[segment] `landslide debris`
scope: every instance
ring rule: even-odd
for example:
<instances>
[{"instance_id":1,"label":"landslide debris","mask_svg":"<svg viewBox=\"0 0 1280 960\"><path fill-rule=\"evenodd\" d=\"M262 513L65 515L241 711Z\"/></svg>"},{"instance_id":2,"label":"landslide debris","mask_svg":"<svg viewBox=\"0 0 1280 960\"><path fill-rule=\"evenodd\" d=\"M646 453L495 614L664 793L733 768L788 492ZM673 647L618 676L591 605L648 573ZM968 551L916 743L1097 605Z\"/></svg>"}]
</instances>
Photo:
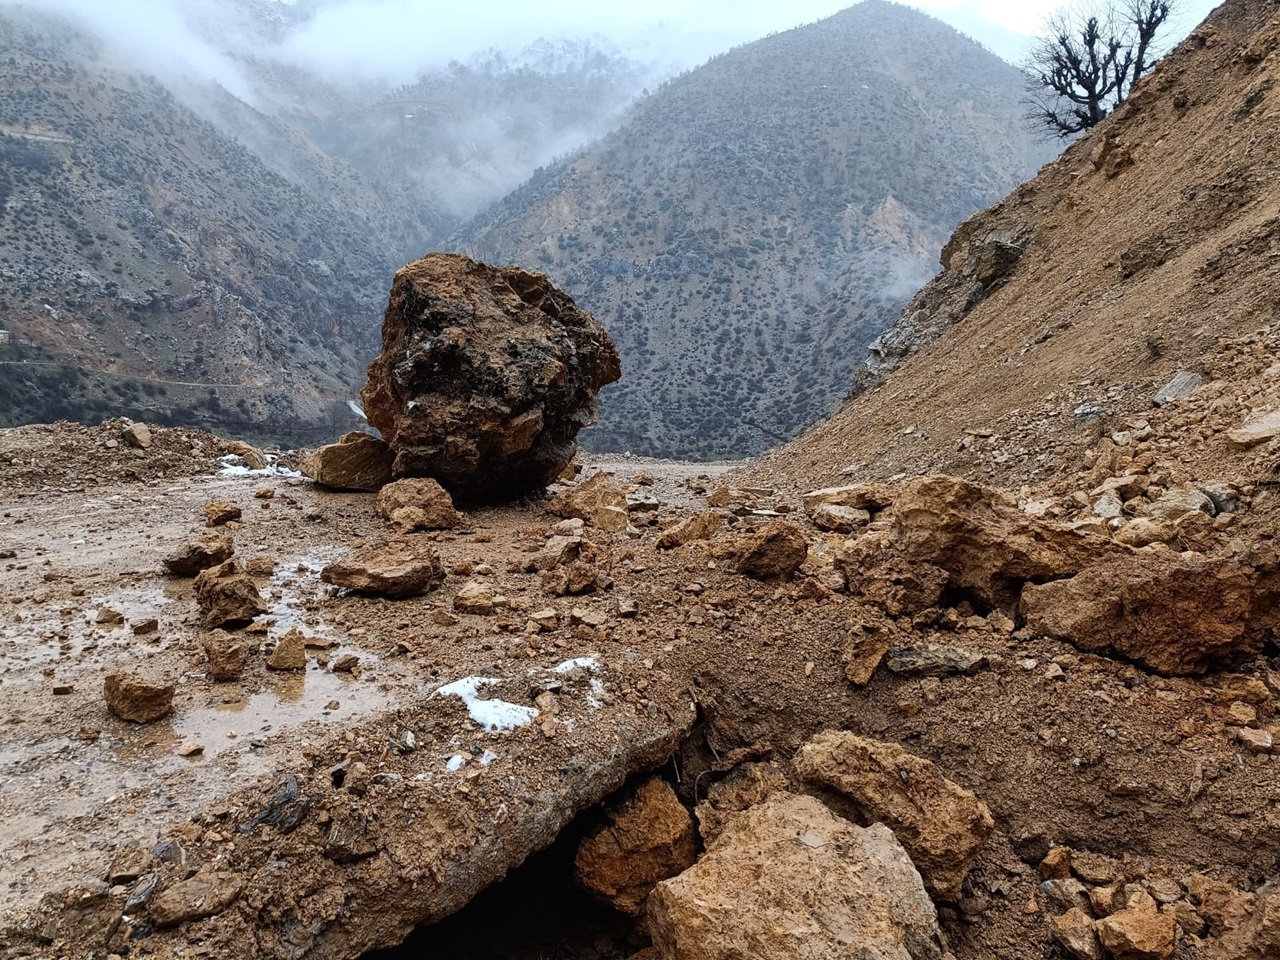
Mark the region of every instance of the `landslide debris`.
<instances>
[{"instance_id":1,"label":"landslide debris","mask_svg":"<svg viewBox=\"0 0 1280 960\"><path fill-rule=\"evenodd\" d=\"M380 430L394 454L393 472L396 477L432 477L461 500L509 499L545 487L562 473L575 456L577 433L597 417L596 393L621 375L617 352L604 328L543 276L514 267L492 267L459 255L433 254L404 267L396 274L383 324L382 354L370 365L368 385L361 391L369 423Z\"/></svg>"}]
</instances>

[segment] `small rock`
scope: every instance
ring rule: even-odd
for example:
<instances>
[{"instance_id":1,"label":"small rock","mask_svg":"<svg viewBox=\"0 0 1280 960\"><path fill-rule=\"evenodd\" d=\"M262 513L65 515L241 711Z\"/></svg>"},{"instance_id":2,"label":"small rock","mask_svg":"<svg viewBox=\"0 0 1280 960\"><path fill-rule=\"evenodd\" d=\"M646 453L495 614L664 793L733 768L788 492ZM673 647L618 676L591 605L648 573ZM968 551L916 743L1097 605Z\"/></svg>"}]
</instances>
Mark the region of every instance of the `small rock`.
<instances>
[{"instance_id":1,"label":"small rock","mask_svg":"<svg viewBox=\"0 0 1280 960\"><path fill-rule=\"evenodd\" d=\"M1213 516L1216 512L1211 499L1202 491L1192 488L1175 488L1168 491L1157 500L1149 505L1147 509L1150 516L1175 521L1189 514L1200 512Z\"/></svg>"},{"instance_id":2,"label":"small rock","mask_svg":"<svg viewBox=\"0 0 1280 960\"><path fill-rule=\"evenodd\" d=\"M254 446L243 441L234 440L227 442L224 446L226 453L239 457L243 465L250 470L264 470L270 465L264 454Z\"/></svg>"},{"instance_id":3,"label":"small rock","mask_svg":"<svg viewBox=\"0 0 1280 960\"><path fill-rule=\"evenodd\" d=\"M1180 370L1154 395L1153 402L1157 407L1182 398L1188 397L1203 385L1203 378L1200 374L1193 371Z\"/></svg>"},{"instance_id":4,"label":"small rock","mask_svg":"<svg viewBox=\"0 0 1280 960\"><path fill-rule=\"evenodd\" d=\"M1047 911L1053 914L1065 913L1073 909L1079 909L1087 913L1091 910L1091 902L1088 888L1073 877L1060 877L1046 880L1039 885L1039 890Z\"/></svg>"},{"instance_id":5,"label":"small rock","mask_svg":"<svg viewBox=\"0 0 1280 960\"><path fill-rule=\"evenodd\" d=\"M249 644L241 638L222 630L213 630L202 637L201 644L208 662L207 671L209 678L218 681L228 681L237 679L241 676L251 652Z\"/></svg>"},{"instance_id":6,"label":"small rock","mask_svg":"<svg viewBox=\"0 0 1280 960\"><path fill-rule=\"evenodd\" d=\"M240 507L227 501L211 501L205 505L206 526L211 527L217 527L238 520L242 517L242 511Z\"/></svg>"},{"instance_id":7,"label":"small rock","mask_svg":"<svg viewBox=\"0 0 1280 960\"><path fill-rule=\"evenodd\" d=\"M623 532L629 525L626 495L610 474L602 471L553 497L547 507L548 511L560 517L581 519L588 525L610 532Z\"/></svg>"},{"instance_id":8,"label":"small rock","mask_svg":"<svg viewBox=\"0 0 1280 960\"><path fill-rule=\"evenodd\" d=\"M1072 861L1071 848L1063 846L1052 847L1039 866L1039 876L1044 880L1068 878L1071 873Z\"/></svg>"},{"instance_id":9,"label":"small rock","mask_svg":"<svg viewBox=\"0 0 1280 960\"><path fill-rule=\"evenodd\" d=\"M1123 526L1114 535L1115 541L1134 547L1142 547L1157 543L1167 543L1176 538L1179 528L1168 518L1158 518L1136 517Z\"/></svg>"},{"instance_id":10,"label":"small rock","mask_svg":"<svg viewBox=\"0 0 1280 960\"><path fill-rule=\"evenodd\" d=\"M933 644L926 644L909 647L894 647L889 650L886 666L893 673L938 677L960 674L974 674L989 667L989 659L984 655L958 647Z\"/></svg>"},{"instance_id":11,"label":"small rock","mask_svg":"<svg viewBox=\"0 0 1280 960\"><path fill-rule=\"evenodd\" d=\"M220 564L202 571L195 579L194 586L198 604L204 615L204 625L211 628L241 625L251 622L255 617L267 612L267 607L256 585L235 560L228 560Z\"/></svg>"},{"instance_id":12,"label":"small rock","mask_svg":"<svg viewBox=\"0 0 1280 960\"><path fill-rule=\"evenodd\" d=\"M766 524L744 542L739 548L736 560L736 568L739 573L752 578L769 582L780 582L790 580L807 557L808 543L802 531L793 523L783 520L777 520Z\"/></svg>"},{"instance_id":13,"label":"small rock","mask_svg":"<svg viewBox=\"0 0 1280 960\"><path fill-rule=\"evenodd\" d=\"M380 490L377 500L377 513L388 520L403 534L418 530L446 530L458 526L461 519L448 492L436 480L429 478L407 478L387 484Z\"/></svg>"},{"instance_id":14,"label":"small rock","mask_svg":"<svg viewBox=\"0 0 1280 960\"><path fill-rule=\"evenodd\" d=\"M1172 956L1175 944L1175 932L1176 922L1173 914L1162 914L1152 910L1124 909L1096 922L1095 928L1103 946L1114 960L1167 960Z\"/></svg>"},{"instance_id":15,"label":"small rock","mask_svg":"<svg viewBox=\"0 0 1280 960\"><path fill-rule=\"evenodd\" d=\"M819 529L842 533L849 533L868 524L871 518L869 511L850 506L826 503L818 503L810 513L810 518Z\"/></svg>"},{"instance_id":16,"label":"small rock","mask_svg":"<svg viewBox=\"0 0 1280 960\"><path fill-rule=\"evenodd\" d=\"M1228 439L1238 445L1245 447L1251 447L1268 441L1280 436L1280 410L1273 410L1256 414L1236 429L1227 433Z\"/></svg>"},{"instance_id":17,"label":"small rock","mask_svg":"<svg viewBox=\"0 0 1280 960\"><path fill-rule=\"evenodd\" d=\"M1073 908L1063 914L1052 918L1050 922L1051 932L1054 939L1072 960L1102 960L1102 949L1094 928L1094 920L1080 908Z\"/></svg>"},{"instance_id":18,"label":"small rock","mask_svg":"<svg viewBox=\"0 0 1280 960\"><path fill-rule=\"evenodd\" d=\"M495 607L494 602L495 592L492 586L481 581L472 580L465 583L453 598L453 609L461 613L484 615L493 614Z\"/></svg>"},{"instance_id":19,"label":"small rock","mask_svg":"<svg viewBox=\"0 0 1280 960\"><path fill-rule=\"evenodd\" d=\"M103 694L108 710L117 718L136 723L148 723L159 719L171 712L176 687L172 684L153 683L134 674L118 671L110 674L104 680Z\"/></svg>"},{"instance_id":20,"label":"small rock","mask_svg":"<svg viewBox=\"0 0 1280 960\"><path fill-rule=\"evenodd\" d=\"M271 653L266 660L266 665L268 669L280 671L288 671L305 670L307 664L305 636L296 628L292 628L282 636Z\"/></svg>"},{"instance_id":21,"label":"small rock","mask_svg":"<svg viewBox=\"0 0 1280 960\"><path fill-rule=\"evenodd\" d=\"M131 625L131 632L135 635L141 636L156 633L159 628L159 622L157 618L145 618L134 621Z\"/></svg>"},{"instance_id":22,"label":"small rock","mask_svg":"<svg viewBox=\"0 0 1280 960\"><path fill-rule=\"evenodd\" d=\"M234 553L234 542L229 534L220 532L212 532L203 534L182 544L172 553L164 559L163 566L168 573L175 576L195 576L204 570L222 563L231 558Z\"/></svg>"},{"instance_id":23,"label":"small rock","mask_svg":"<svg viewBox=\"0 0 1280 960\"><path fill-rule=\"evenodd\" d=\"M1253 753L1261 754L1270 753L1273 747L1273 735L1266 731L1249 728L1238 728L1236 732L1236 737L1247 750Z\"/></svg>"},{"instance_id":24,"label":"small rock","mask_svg":"<svg viewBox=\"0 0 1280 960\"><path fill-rule=\"evenodd\" d=\"M94 618L96 624L113 626L122 624L126 621L123 613L108 607L100 608Z\"/></svg>"},{"instance_id":25,"label":"small rock","mask_svg":"<svg viewBox=\"0 0 1280 960\"><path fill-rule=\"evenodd\" d=\"M357 655L351 654L345 654L337 659L333 665L332 669L334 673L346 673L356 675L360 674L360 659Z\"/></svg>"}]
</instances>

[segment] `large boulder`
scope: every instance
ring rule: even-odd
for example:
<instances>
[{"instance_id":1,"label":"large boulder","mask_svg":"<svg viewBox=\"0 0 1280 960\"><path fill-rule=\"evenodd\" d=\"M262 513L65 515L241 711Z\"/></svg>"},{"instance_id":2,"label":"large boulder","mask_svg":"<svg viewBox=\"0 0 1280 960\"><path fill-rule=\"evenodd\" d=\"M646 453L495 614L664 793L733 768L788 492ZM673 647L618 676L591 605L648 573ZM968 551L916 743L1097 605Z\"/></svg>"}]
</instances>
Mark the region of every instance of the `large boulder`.
<instances>
[{"instance_id":1,"label":"large boulder","mask_svg":"<svg viewBox=\"0 0 1280 960\"><path fill-rule=\"evenodd\" d=\"M136 723L149 723L170 714L176 687L172 684L152 682L137 675L117 670L104 678L103 693L108 710L118 718Z\"/></svg>"},{"instance_id":2,"label":"large boulder","mask_svg":"<svg viewBox=\"0 0 1280 960\"><path fill-rule=\"evenodd\" d=\"M432 254L401 269L395 276L384 320L382 352L369 367L369 382L361 393L369 422L379 429L395 453L394 476L431 476L462 499L507 499L545 486L561 474L575 454L577 432L596 418L598 389L620 378L619 355L605 330L544 276L515 267L493 267L459 255Z\"/></svg>"},{"instance_id":3,"label":"large boulder","mask_svg":"<svg viewBox=\"0 0 1280 960\"><path fill-rule=\"evenodd\" d=\"M892 833L880 823L864 829L834 815L815 798L778 793L730 821L698 863L675 878L660 883L647 900L648 926L659 956L667 960L871 960L941 960L948 956L933 906L912 863Z\"/></svg>"},{"instance_id":4,"label":"large boulder","mask_svg":"<svg viewBox=\"0 0 1280 960\"><path fill-rule=\"evenodd\" d=\"M383 440L361 431L345 434L338 442L323 446L311 452L299 466L303 474L323 486L339 490L377 491L391 480L391 469L394 455Z\"/></svg>"},{"instance_id":5,"label":"large boulder","mask_svg":"<svg viewBox=\"0 0 1280 960\"><path fill-rule=\"evenodd\" d=\"M636 915L641 914L646 899L656 884L680 873L692 865L697 857L697 844L693 818L666 782L656 778L645 783L615 811L601 829L581 842L575 860L575 874L579 882L597 898L625 913Z\"/></svg>"},{"instance_id":6,"label":"large boulder","mask_svg":"<svg viewBox=\"0 0 1280 960\"><path fill-rule=\"evenodd\" d=\"M934 763L906 752L897 744L885 743L838 731L825 731L802 746L793 763L797 774L804 781L829 787L848 797L867 819L888 825L906 848L930 892L945 900L958 900L969 865L995 826L989 809L970 792L945 778Z\"/></svg>"},{"instance_id":7,"label":"large boulder","mask_svg":"<svg viewBox=\"0 0 1280 960\"><path fill-rule=\"evenodd\" d=\"M1190 553L1180 555L1161 548L1152 548L1114 558L1067 578L1024 588L1020 605L1028 626L1036 632L1072 643L1083 651L1113 654L1167 675L1189 675L1256 655L1276 622L1276 592L1269 578L1234 560L1207 558Z\"/></svg>"}]
</instances>

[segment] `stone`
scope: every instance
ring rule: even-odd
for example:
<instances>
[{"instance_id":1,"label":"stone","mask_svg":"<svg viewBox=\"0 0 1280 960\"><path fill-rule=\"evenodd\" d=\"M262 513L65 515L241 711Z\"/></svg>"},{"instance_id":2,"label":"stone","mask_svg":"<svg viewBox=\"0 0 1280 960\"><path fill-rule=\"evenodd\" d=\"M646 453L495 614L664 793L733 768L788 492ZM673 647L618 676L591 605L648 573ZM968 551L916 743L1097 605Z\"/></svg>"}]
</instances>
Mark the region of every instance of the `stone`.
<instances>
[{"instance_id":1,"label":"stone","mask_svg":"<svg viewBox=\"0 0 1280 960\"><path fill-rule=\"evenodd\" d=\"M202 636L201 645L208 661L207 676L216 681L229 681L238 679L242 674L251 653L250 645L241 638L222 630L214 630Z\"/></svg>"},{"instance_id":2,"label":"stone","mask_svg":"<svg viewBox=\"0 0 1280 960\"><path fill-rule=\"evenodd\" d=\"M453 609L460 613L484 615L492 614L495 609L495 591L491 585L482 581L472 580L462 586L453 598Z\"/></svg>"},{"instance_id":3,"label":"stone","mask_svg":"<svg viewBox=\"0 0 1280 960\"><path fill-rule=\"evenodd\" d=\"M1110 857L1090 851L1078 851L1073 851L1071 863L1072 872L1086 883L1098 885L1112 883L1121 873L1121 863Z\"/></svg>"},{"instance_id":4,"label":"stone","mask_svg":"<svg viewBox=\"0 0 1280 960\"><path fill-rule=\"evenodd\" d=\"M1262 754L1270 753L1273 747L1273 735L1267 731L1250 728L1237 728L1236 733L1236 738L1247 750L1253 753Z\"/></svg>"},{"instance_id":5,"label":"stone","mask_svg":"<svg viewBox=\"0 0 1280 960\"><path fill-rule=\"evenodd\" d=\"M974 794L945 778L934 763L906 752L897 744L885 743L838 731L824 731L804 744L794 758L795 773L804 781L829 787L849 798L868 819L887 824L904 844L930 892L944 900L958 901L969 865L995 826L989 810Z\"/></svg>"},{"instance_id":6,"label":"stone","mask_svg":"<svg viewBox=\"0 0 1280 960\"><path fill-rule=\"evenodd\" d=\"M580 843L574 865L576 879L596 898L622 912L635 916L642 912L646 899L657 883L679 874L693 864L697 856L697 844L693 819L667 783L656 778L644 783L617 809L610 812L604 827Z\"/></svg>"},{"instance_id":7,"label":"stone","mask_svg":"<svg viewBox=\"0 0 1280 960\"><path fill-rule=\"evenodd\" d=\"M1063 846L1056 846L1051 848L1049 852L1042 860L1038 869L1039 876L1043 879L1064 879L1070 876L1072 863L1071 848Z\"/></svg>"},{"instance_id":8,"label":"stone","mask_svg":"<svg viewBox=\"0 0 1280 960\"><path fill-rule=\"evenodd\" d=\"M206 503L204 510L207 527L218 527L242 519L242 508L228 501L217 500Z\"/></svg>"},{"instance_id":9,"label":"stone","mask_svg":"<svg viewBox=\"0 0 1280 960\"><path fill-rule=\"evenodd\" d=\"M552 514L570 519L580 519L590 526L610 532L623 532L629 524L626 495L610 473L598 472L589 478L559 493L548 502L547 510Z\"/></svg>"},{"instance_id":10,"label":"stone","mask_svg":"<svg viewBox=\"0 0 1280 960\"><path fill-rule=\"evenodd\" d=\"M1192 488L1172 488L1147 507L1148 516L1175 521L1187 515L1198 511L1213 516L1216 512L1212 500L1202 491Z\"/></svg>"},{"instance_id":11,"label":"stone","mask_svg":"<svg viewBox=\"0 0 1280 960\"><path fill-rule=\"evenodd\" d=\"M558 596L577 596L594 592L598 589L601 581L600 569L594 564L581 559L571 563L540 574L542 589L548 594Z\"/></svg>"},{"instance_id":12,"label":"stone","mask_svg":"<svg viewBox=\"0 0 1280 960\"><path fill-rule=\"evenodd\" d=\"M1021 609L1029 628L1039 634L1069 642L1084 652L1108 652L1166 675L1191 675L1257 655L1275 620L1273 587L1252 569L1234 560L1150 549L1102 562L1077 575L1043 584L1028 584L1022 592Z\"/></svg>"},{"instance_id":13,"label":"stone","mask_svg":"<svg viewBox=\"0 0 1280 960\"><path fill-rule=\"evenodd\" d=\"M1251 447L1268 441L1280 436L1280 410L1272 410L1256 414L1234 430L1228 431L1227 436L1231 442L1244 447Z\"/></svg>"},{"instance_id":14,"label":"stone","mask_svg":"<svg viewBox=\"0 0 1280 960\"><path fill-rule=\"evenodd\" d=\"M204 626L211 628L249 624L255 617L267 612L267 607L256 585L235 559L231 559L201 572L195 579L194 585L197 602L204 616Z\"/></svg>"},{"instance_id":15,"label":"stone","mask_svg":"<svg viewBox=\"0 0 1280 960\"><path fill-rule=\"evenodd\" d=\"M1051 935L1071 960L1103 960L1102 948L1094 928L1094 920L1080 908L1073 908L1064 914L1053 917L1050 921Z\"/></svg>"},{"instance_id":16,"label":"stone","mask_svg":"<svg viewBox=\"0 0 1280 960\"><path fill-rule=\"evenodd\" d=\"M1157 543L1167 543L1177 538L1178 530L1173 521L1163 518L1135 517L1115 532L1114 538L1117 542L1136 548L1144 547Z\"/></svg>"},{"instance_id":17,"label":"stone","mask_svg":"<svg viewBox=\"0 0 1280 960\"><path fill-rule=\"evenodd\" d=\"M125 620L124 614L119 611L109 607L103 607L98 610L94 618L94 622L99 625L110 626L118 626L124 624Z\"/></svg>"},{"instance_id":18,"label":"stone","mask_svg":"<svg viewBox=\"0 0 1280 960\"><path fill-rule=\"evenodd\" d=\"M363 432L354 432L344 435L335 443L326 445L312 451L300 464L300 472L322 486L338 490L367 491L379 491L392 480L393 452L383 440Z\"/></svg>"},{"instance_id":19,"label":"stone","mask_svg":"<svg viewBox=\"0 0 1280 960\"><path fill-rule=\"evenodd\" d=\"M1096 922L1095 929L1104 948L1114 960L1167 960L1172 956L1175 944L1176 920L1172 913L1159 913L1154 910L1127 909L1116 912Z\"/></svg>"},{"instance_id":20,"label":"stone","mask_svg":"<svg viewBox=\"0 0 1280 960\"><path fill-rule=\"evenodd\" d=\"M389 483L379 491L376 507L378 514L392 523L401 533L409 533L418 530L442 530L451 529L459 525L461 519L448 492L436 480L429 478L407 478Z\"/></svg>"},{"instance_id":21,"label":"stone","mask_svg":"<svg viewBox=\"0 0 1280 960\"><path fill-rule=\"evenodd\" d=\"M259 449L243 441L234 440L226 442L224 449L228 453L239 457L243 465L250 470L264 470L270 465L266 457Z\"/></svg>"},{"instance_id":22,"label":"stone","mask_svg":"<svg viewBox=\"0 0 1280 960\"><path fill-rule=\"evenodd\" d=\"M936 912L913 865L892 833L880 823L863 829L836 816L814 798L778 793L731 820L693 867L655 887L647 906L648 928L660 957L696 960L856 960L945 960L949 955L937 923Z\"/></svg>"},{"instance_id":23,"label":"stone","mask_svg":"<svg viewBox=\"0 0 1280 960\"><path fill-rule=\"evenodd\" d=\"M1153 397L1153 402L1155 406L1159 407L1175 400L1182 399L1191 395L1204 384L1203 375L1193 371L1179 370L1173 376Z\"/></svg>"},{"instance_id":24,"label":"stone","mask_svg":"<svg viewBox=\"0 0 1280 960\"><path fill-rule=\"evenodd\" d=\"M622 375L617 351L605 330L543 275L514 267L493 267L456 254L432 254L397 271L382 326L382 351L369 367L369 381L361 393L369 423L380 430L395 454L395 477L430 476L462 499L508 500L542 488L557 479L574 458L578 431L596 419L598 390Z\"/></svg>"},{"instance_id":25,"label":"stone","mask_svg":"<svg viewBox=\"0 0 1280 960\"><path fill-rule=\"evenodd\" d=\"M128 445L139 449L149 449L153 444L153 436L149 427L142 423L134 423L122 431L121 439Z\"/></svg>"},{"instance_id":26,"label":"stone","mask_svg":"<svg viewBox=\"0 0 1280 960\"><path fill-rule=\"evenodd\" d=\"M982 605L1010 610L1016 607L1023 584L1065 577L1128 549L1106 539L1027 516L1012 499L997 491L946 475L909 480L900 485L894 504L894 536L897 548L910 560L927 563L948 572L948 586L971 594Z\"/></svg>"},{"instance_id":27,"label":"stone","mask_svg":"<svg viewBox=\"0 0 1280 960\"><path fill-rule=\"evenodd\" d=\"M735 565L738 572L751 578L771 582L784 582L790 580L803 563L807 555L808 543L804 533L794 524L785 520L775 520L764 525L742 543L737 550Z\"/></svg>"},{"instance_id":28,"label":"stone","mask_svg":"<svg viewBox=\"0 0 1280 960\"><path fill-rule=\"evenodd\" d=\"M234 543L230 534L219 532L210 532L191 539L178 547L163 560L163 566L168 573L175 576L194 577L202 571L211 567L216 566L231 558L234 553Z\"/></svg>"},{"instance_id":29,"label":"stone","mask_svg":"<svg viewBox=\"0 0 1280 960\"><path fill-rule=\"evenodd\" d=\"M849 508L866 512L869 514L878 512L892 506L894 502L894 489L889 484L867 483L815 490L802 496L802 502L805 513L811 517L823 505Z\"/></svg>"},{"instance_id":30,"label":"stone","mask_svg":"<svg viewBox=\"0 0 1280 960\"><path fill-rule=\"evenodd\" d=\"M327 565L321 572L321 581L358 592L395 598L413 597L425 594L436 587L443 581L445 574L435 550L429 543L415 540L404 539L385 542L361 549L344 560Z\"/></svg>"},{"instance_id":31,"label":"stone","mask_svg":"<svg viewBox=\"0 0 1280 960\"><path fill-rule=\"evenodd\" d=\"M524 567L530 572L537 572L551 570L559 566L571 563L579 557L585 542L581 536L561 536L557 535L549 538L543 548L535 554Z\"/></svg>"},{"instance_id":32,"label":"stone","mask_svg":"<svg viewBox=\"0 0 1280 960\"><path fill-rule=\"evenodd\" d=\"M170 714L176 687L172 684L154 683L132 673L118 671L110 674L104 680L103 693L107 708L111 714L121 719L136 723L150 723Z\"/></svg>"},{"instance_id":33,"label":"stone","mask_svg":"<svg viewBox=\"0 0 1280 960\"><path fill-rule=\"evenodd\" d=\"M871 621L864 621L854 626L851 630L843 652L846 679L856 686L864 686L871 680L896 638L896 632L888 624Z\"/></svg>"},{"instance_id":34,"label":"stone","mask_svg":"<svg viewBox=\"0 0 1280 960\"><path fill-rule=\"evenodd\" d=\"M305 670L307 665L306 650L306 641L304 635L295 627L286 632L277 642L275 647L266 659L266 667L271 670L282 671L290 671Z\"/></svg>"},{"instance_id":35,"label":"stone","mask_svg":"<svg viewBox=\"0 0 1280 960\"><path fill-rule=\"evenodd\" d=\"M949 579L948 573L939 567L904 557L898 550L891 530L869 532L840 546L833 557L833 566L844 576L849 594L881 608L891 617L912 616L938 604Z\"/></svg>"},{"instance_id":36,"label":"stone","mask_svg":"<svg viewBox=\"0 0 1280 960\"><path fill-rule=\"evenodd\" d=\"M850 533L868 524L872 518L869 511L850 506L826 503L818 503L809 515L814 524L820 529L833 532Z\"/></svg>"},{"instance_id":37,"label":"stone","mask_svg":"<svg viewBox=\"0 0 1280 960\"><path fill-rule=\"evenodd\" d=\"M130 884L151 871L155 865L155 859L148 848L134 843L120 849L113 858L105 880L112 886Z\"/></svg>"},{"instance_id":38,"label":"stone","mask_svg":"<svg viewBox=\"0 0 1280 960\"><path fill-rule=\"evenodd\" d=\"M656 548L661 549L672 549L686 545L691 542L708 540L712 539L722 526L723 520L719 513L712 511L702 511L676 523L662 531L656 541Z\"/></svg>"},{"instance_id":39,"label":"stone","mask_svg":"<svg viewBox=\"0 0 1280 960\"><path fill-rule=\"evenodd\" d=\"M242 877L230 872L210 870L206 868L190 878L173 883L160 890L150 901L147 909L156 928L165 928L214 916L224 911L236 901L244 890L245 883Z\"/></svg>"},{"instance_id":40,"label":"stone","mask_svg":"<svg viewBox=\"0 0 1280 960\"><path fill-rule=\"evenodd\" d=\"M1076 878L1068 876L1048 879L1041 882L1038 889L1047 911L1052 914L1058 914L1078 908L1088 914L1092 906L1089 889Z\"/></svg>"},{"instance_id":41,"label":"stone","mask_svg":"<svg viewBox=\"0 0 1280 960\"><path fill-rule=\"evenodd\" d=\"M701 836L705 844L711 844L732 820L745 810L762 802L775 793L789 788L787 778L778 767L771 763L749 762L735 767L722 779L714 783L707 789L705 798L698 803L695 811Z\"/></svg>"},{"instance_id":42,"label":"stone","mask_svg":"<svg viewBox=\"0 0 1280 960\"><path fill-rule=\"evenodd\" d=\"M904 674L937 677L961 674L968 675L976 673L988 667L989 661L985 655L958 647L934 644L926 644L906 647L896 647L888 650L888 658L885 665L890 672Z\"/></svg>"}]
</instances>

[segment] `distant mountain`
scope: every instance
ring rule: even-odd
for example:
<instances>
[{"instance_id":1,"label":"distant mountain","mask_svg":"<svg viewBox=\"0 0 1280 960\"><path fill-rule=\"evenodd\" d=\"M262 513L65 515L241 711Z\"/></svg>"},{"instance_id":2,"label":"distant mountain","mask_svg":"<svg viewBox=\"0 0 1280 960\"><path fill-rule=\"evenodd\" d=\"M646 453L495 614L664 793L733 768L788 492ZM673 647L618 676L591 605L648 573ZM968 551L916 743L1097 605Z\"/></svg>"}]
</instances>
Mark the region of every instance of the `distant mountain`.
<instances>
[{"instance_id":1,"label":"distant mountain","mask_svg":"<svg viewBox=\"0 0 1280 960\"><path fill-rule=\"evenodd\" d=\"M937 268L937 252L956 224L1030 176L1053 152L1029 138L1020 119L1023 78L1016 69L935 19L883 0L868 0L829 19L738 48L671 82L640 102L616 131L571 158L537 172L531 181L453 237L451 246L489 261L520 263L546 271L607 326L623 353L624 380L604 393L602 423L583 438L597 448L680 457L726 457L758 452L821 418L850 387L866 347Z\"/></svg>"}]
</instances>

